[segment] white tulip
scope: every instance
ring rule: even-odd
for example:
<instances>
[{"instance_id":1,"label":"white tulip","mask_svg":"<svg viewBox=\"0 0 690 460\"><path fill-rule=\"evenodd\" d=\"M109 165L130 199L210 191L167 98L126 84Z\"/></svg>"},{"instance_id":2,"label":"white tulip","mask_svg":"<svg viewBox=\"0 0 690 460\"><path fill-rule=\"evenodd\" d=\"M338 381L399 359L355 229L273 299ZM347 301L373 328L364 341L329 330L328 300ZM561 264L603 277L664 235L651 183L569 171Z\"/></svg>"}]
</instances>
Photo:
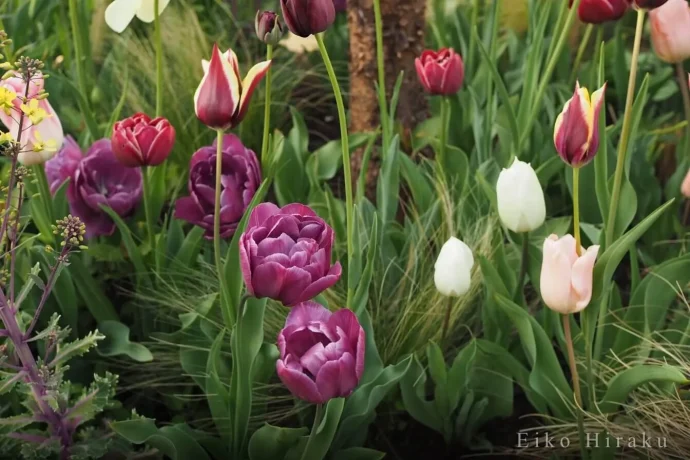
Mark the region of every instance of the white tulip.
<instances>
[{"instance_id":1,"label":"white tulip","mask_svg":"<svg viewBox=\"0 0 690 460\"><path fill-rule=\"evenodd\" d=\"M462 241L452 236L442 247L434 267L434 280L437 290L442 294L446 296L457 297L463 295L470 289L471 281L471 270L474 264L474 260L471 249Z\"/></svg>"},{"instance_id":2,"label":"white tulip","mask_svg":"<svg viewBox=\"0 0 690 460\"><path fill-rule=\"evenodd\" d=\"M117 33L123 32L131 22L135 15L143 22L150 23L155 19L154 0L114 0L107 8L105 12L105 20L108 26ZM170 0L159 0L158 9L159 16L167 6Z\"/></svg>"},{"instance_id":3,"label":"white tulip","mask_svg":"<svg viewBox=\"0 0 690 460\"><path fill-rule=\"evenodd\" d=\"M497 192L498 212L501 220L505 226L514 232L528 232L536 229L544 223L546 212L544 194L536 174L530 164L515 159L510 168L501 170L496 187Z\"/></svg>"}]
</instances>

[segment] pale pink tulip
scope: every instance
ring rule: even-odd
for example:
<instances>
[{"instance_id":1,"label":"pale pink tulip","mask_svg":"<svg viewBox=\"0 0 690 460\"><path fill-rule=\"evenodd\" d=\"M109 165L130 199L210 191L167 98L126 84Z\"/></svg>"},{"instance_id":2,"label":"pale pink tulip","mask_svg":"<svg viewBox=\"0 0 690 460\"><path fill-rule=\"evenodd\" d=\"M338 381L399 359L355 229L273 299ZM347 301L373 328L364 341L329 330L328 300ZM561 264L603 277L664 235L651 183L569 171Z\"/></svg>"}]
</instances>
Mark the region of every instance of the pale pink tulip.
<instances>
[{"instance_id":1,"label":"pale pink tulip","mask_svg":"<svg viewBox=\"0 0 690 460\"><path fill-rule=\"evenodd\" d=\"M684 179L681 186L681 194L687 198L690 198L690 170L689 170Z\"/></svg>"},{"instance_id":2,"label":"pale pink tulip","mask_svg":"<svg viewBox=\"0 0 690 460\"><path fill-rule=\"evenodd\" d=\"M38 101L38 107L46 112L49 115L38 124L34 126L31 122L28 117L24 117L24 121L22 129L21 144L31 146L31 142L37 138L36 132L40 133L38 137L44 141L52 141L54 149L59 150L63 143L64 137L63 129L59 117L49 102L47 98ZM22 103L19 96L24 96L26 89L26 84L20 77L13 77L6 80L0 81L0 86L14 91L18 96L13 103L16 110L12 110L9 115L0 109L0 120L4 124L15 139L17 139L19 121L21 112L20 107ZM29 100L35 98L43 88L44 84L44 78L40 75L35 75L30 84L27 96Z\"/></svg>"},{"instance_id":3,"label":"pale pink tulip","mask_svg":"<svg viewBox=\"0 0 690 460\"><path fill-rule=\"evenodd\" d=\"M660 7L650 11L651 35L652 43L655 51L659 58L664 61L670 63L678 63L690 58L690 6L686 0L669 0L667 3Z\"/></svg>"},{"instance_id":4,"label":"pale pink tulip","mask_svg":"<svg viewBox=\"0 0 690 460\"><path fill-rule=\"evenodd\" d=\"M599 248L599 245L591 246L579 257L576 251L576 242L572 235L566 235L559 239L557 235L552 234L545 240L543 248L543 259L540 282L541 294L544 302L549 308L562 314L572 314L583 310L589 304L592 294L593 270Z\"/></svg>"}]
</instances>

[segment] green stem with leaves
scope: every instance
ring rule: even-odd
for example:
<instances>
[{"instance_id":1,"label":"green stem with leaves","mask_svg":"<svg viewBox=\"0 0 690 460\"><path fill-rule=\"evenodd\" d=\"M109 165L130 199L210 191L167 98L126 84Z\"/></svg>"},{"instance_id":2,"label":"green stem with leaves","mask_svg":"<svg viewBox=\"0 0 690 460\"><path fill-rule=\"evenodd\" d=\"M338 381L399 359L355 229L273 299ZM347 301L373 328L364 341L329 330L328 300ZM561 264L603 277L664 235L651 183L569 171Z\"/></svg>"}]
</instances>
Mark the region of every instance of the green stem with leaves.
<instances>
[{"instance_id":1,"label":"green stem with leaves","mask_svg":"<svg viewBox=\"0 0 690 460\"><path fill-rule=\"evenodd\" d=\"M310 448L314 441L319 425L320 424L324 414L324 404L317 404L315 413L314 418L313 426L304 451L301 460L311 460L307 458L307 453L310 452Z\"/></svg>"},{"instance_id":2,"label":"green stem with leaves","mask_svg":"<svg viewBox=\"0 0 690 460\"><path fill-rule=\"evenodd\" d=\"M354 260L354 215L353 188L350 158L350 154L346 113L342 95L336 75L321 34L316 34L315 36L331 83L336 101L339 119L342 153L343 173L345 185L346 217L347 247L348 264ZM346 305L350 307L354 289L353 283L348 282L347 297L347 301Z\"/></svg>"},{"instance_id":3,"label":"green stem with leaves","mask_svg":"<svg viewBox=\"0 0 690 460\"><path fill-rule=\"evenodd\" d=\"M576 244L576 251L578 256L580 256L582 252L581 236L580 231L580 210L579 199L580 167L573 167L572 171L573 173L573 227Z\"/></svg>"},{"instance_id":4,"label":"green stem with leaves","mask_svg":"<svg viewBox=\"0 0 690 460\"><path fill-rule=\"evenodd\" d=\"M628 84L628 88L623 122L617 157L617 161L614 178L612 193L606 226L605 241L605 248L608 249L614 241L615 233L615 224L620 198L624 171L632 123L632 113L635 90L639 56L645 16L645 10L640 8L637 12L637 22Z\"/></svg>"},{"instance_id":5,"label":"green stem with leaves","mask_svg":"<svg viewBox=\"0 0 690 460\"><path fill-rule=\"evenodd\" d=\"M590 39L594 29L594 24L588 24L585 30L584 36L582 37L575 60L573 66L569 81L573 81L576 80L582 59L587 48L589 44Z\"/></svg>"},{"instance_id":6,"label":"green stem with leaves","mask_svg":"<svg viewBox=\"0 0 690 460\"><path fill-rule=\"evenodd\" d=\"M75 65L80 92L84 97L88 105L88 96L89 94L86 76L86 71L84 67L84 56L82 48L82 36L80 26L77 0L69 0L69 13L73 39Z\"/></svg>"},{"instance_id":7,"label":"green stem with leaves","mask_svg":"<svg viewBox=\"0 0 690 460\"><path fill-rule=\"evenodd\" d=\"M155 39L156 61L156 117L162 116L163 96L163 56L162 37L160 19L159 0L154 0L154 27Z\"/></svg>"},{"instance_id":8,"label":"green stem with leaves","mask_svg":"<svg viewBox=\"0 0 690 460\"><path fill-rule=\"evenodd\" d=\"M263 135L260 161L262 165L264 174L267 174L271 162L267 159L269 147L270 123L271 113L271 93L272 71L271 67L269 67L266 73L265 99ZM273 46L270 44L267 45L266 60L271 61L273 57Z\"/></svg>"},{"instance_id":9,"label":"green stem with leaves","mask_svg":"<svg viewBox=\"0 0 690 460\"><path fill-rule=\"evenodd\" d=\"M378 93L380 116L380 120L382 128L383 146L384 152L388 148L391 140L390 125L388 118L388 113L386 93L385 72L383 41L383 33L382 18L380 0L373 0L375 23L376 41L377 59L378 83Z\"/></svg>"},{"instance_id":10,"label":"green stem with leaves","mask_svg":"<svg viewBox=\"0 0 690 460\"><path fill-rule=\"evenodd\" d=\"M215 189L213 241L214 241L214 257L218 279L221 310L226 327L230 330L235 322L235 317L232 310L232 306L225 292L225 281L223 277L223 267L221 255L221 242L220 229L221 219L220 212L222 167L223 151L222 153L224 131L218 128L217 132Z\"/></svg>"},{"instance_id":11,"label":"green stem with leaves","mask_svg":"<svg viewBox=\"0 0 690 460\"><path fill-rule=\"evenodd\" d=\"M147 232L149 244L152 254L156 253L155 243L154 222L151 209L150 200L150 191L151 193L150 184L149 169L146 167L142 167L143 189L143 199Z\"/></svg>"},{"instance_id":12,"label":"green stem with leaves","mask_svg":"<svg viewBox=\"0 0 690 460\"><path fill-rule=\"evenodd\" d=\"M578 428L579 440L581 451L581 459L588 460L588 454L584 427L582 398L579 379L575 357L571 331L570 324L570 315L562 315L564 332L569 364L571 373L573 390L577 407L575 408L576 412Z\"/></svg>"},{"instance_id":13,"label":"green stem with leaves","mask_svg":"<svg viewBox=\"0 0 690 460\"><path fill-rule=\"evenodd\" d=\"M527 273L529 266L529 232L521 232L522 247L520 269L518 278L514 293L513 298L516 302L520 299L523 289Z\"/></svg>"}]
</instances>

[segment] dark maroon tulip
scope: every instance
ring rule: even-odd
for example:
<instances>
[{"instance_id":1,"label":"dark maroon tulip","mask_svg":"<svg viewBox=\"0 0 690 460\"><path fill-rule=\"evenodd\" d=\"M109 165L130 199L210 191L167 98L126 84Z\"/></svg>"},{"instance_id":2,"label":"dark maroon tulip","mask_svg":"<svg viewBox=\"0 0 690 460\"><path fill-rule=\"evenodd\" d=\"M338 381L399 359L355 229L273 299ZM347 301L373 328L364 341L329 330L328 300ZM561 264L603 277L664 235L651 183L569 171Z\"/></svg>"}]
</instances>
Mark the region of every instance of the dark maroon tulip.
<instances>
[{"instance_id":1,"label":"dark maroon tulip","mask_svg":"<svg viewBox=\"0 0 690 460\"><path fill-rule=\"evenodd\" d=\"M280 0L282 12L287 26L290 31L298 36L305 37L325 31L331 26L335 19L335 8L333 0Z\"/></svg>"},{"instance_id":2,"label":"dark maroon tulip","mask_svg":"<svg viewBox=\"0 0 690 460\"><path fill-rule=\"evenodd\" d=\"M124 165L129 167L156 166L162 163L171 153L175 140L175 130L167 119L160 117L152 119L143 113L138 113L114 124L112 138L112 148L117 159Z\"/></svg>"},{"instance_id":3,"label":"dark maroon tulip","mask_svg":"<svg viewBox=\"0 0 690 460\"><path fill-rule=\"evenodd\" d=\"M233 237L239 223L261 182L260 167L255 153L244 146L238 137L232 134L228 134L223 137L222 151L220 235L223 239ZM207 239L213 239L215 204L216 154L217 140L210 146L204 147L195 152L190 161L188 188L190 196L182 198L176 201L175 217L189 222L203 228Z\"/></svg>"},{"instance_id":4,"label":"dark maroon tulip","mask_svg":"<svg viewBox=\"0 0 690 460\"><path fill-rule=\"evenodd\" d=\"M445 48L438 51L425 50L420 57L415 60L418 77L425 90L432 95L452 95L457 93L461 88L464 78L464 66L461 57L452 48Z\"/></svg>"},{"instance_id":5,"label":"dark maroon tulip","mask_svg":"<svg viewBox=\"0 0 690 460\"><path fill-rule=\"evenodd\" d=\"M284 33L283 27L279 17L274 11L258 11L255 20L255 31L258 39L267 44L274 46L278 44Z\"/></svg>"},{"instance_id":6,"label":"dark maroon tulip","mask_svg":"<svg viewBox=\"0 0 690 460\"><path fill-rule=\"evenodd\" d=\"M66 136L63 145L58 153L51 159L46 162L44 167L46 175L50 188L51 193L55 194L56 192L64 182L72 177L80 162L83 157L80 147L71 136Z\"/></svg>"},{"instance_id":7,"label":"dark maroon tulip","mask_svg":"<svg viewBox=\"0 0 690 460\"><path fill-rule=\"evenodd\" d=\"M346 12L347 8L347 0L333 0L334 2L335 9L336 13Z\"/></svg>"},{"instance_id":8,"label":"dark maroon tulip","mask_svg":"<svg viewBox=\"0 0 690 460\"><path fill-rule=\"evenodd\" d=\"M128 217L134 212L142 197L142 174L140 169L126 167L117 160L111 148L111 141L107 139L102 139L94 143L75 169L67 191L67 196L70 206L71 213L79 217L86 226L86 239L103 235L111 235L115 229L115 224L109 216L101 209L100 205L107 205L115 211L120 217Z\"/></svg>"},{"instance_id":9,"label":"dark maroon tulip","mask_svg":"<svg viewBox=\"0 0 690 460\"><path fill-rule=\"evenodd\" d=\"M365 359L365 333L354 313L346 308L332 313L316 302L308 301L295 306L288 315L284 329L280 333L277 340L281 358L276 363L277 373L284 385L298 398L314 404L323 404L333 398L349 396L359 383L364 369Z\"/></svg>"},{"instance_id":10,"label":"dark maroon tulip","mask_svg":"<svg viewBox=\"0 0 690 460\"><path fill-rule=\"evenodd\" d=\"M665 4L669 0L633 0L634 5L639 8L649 10L657 8Z\"/></svg>"},{"instance_id":11,"label":"dark maroon tulip","mask_svg":"<svg viewBox=\"0 0 690 460\"><path fill-rule=\"evenodd\" d=\"M631 0L582 0L578 8L578 17L583 23L598 24L619 19L626 13L630 6ZM575 0L570 0L571 8Z\"/></svg>"},{"instance_id":12,"label":"dark maroon tulip","mask_svg":"<svg viewBox=\"0 0 690 460\"><path fill-rule=\"evenodd\" d=\"M331 266L330 260L334 236L333 229L310 208L301 204L290 204L281 209L271 203L262 203L253 210L246 229L240 239L240 258L242 272L249 294L259 298L267 297L280 301L286 306L292 306L311 299L336 283L341 276L342 270L340 263Z\"/></svg>"}]
</instances>

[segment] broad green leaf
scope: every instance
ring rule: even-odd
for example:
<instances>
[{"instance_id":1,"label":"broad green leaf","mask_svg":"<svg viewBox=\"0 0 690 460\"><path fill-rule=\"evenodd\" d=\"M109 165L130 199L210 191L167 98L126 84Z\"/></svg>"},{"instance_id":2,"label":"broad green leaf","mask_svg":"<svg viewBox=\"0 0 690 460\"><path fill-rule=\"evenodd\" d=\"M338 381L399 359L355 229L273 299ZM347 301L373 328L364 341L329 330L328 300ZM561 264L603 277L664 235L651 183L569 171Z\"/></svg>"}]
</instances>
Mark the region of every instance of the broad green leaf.
<instances>
[{"instance_id":1,"label":"broad green leaf","mask_svg":"<svg viewBox=\"0 0 690 460\"><path fill-rule=\"evenodd\" d=\"M320 460L324 459L330 448L337 431L345 403L345 398L336 398L330 400L325 406L323 418L316 429L316 433L311 433L311 439L303 451L300 458L314 460Z\"/></svg>"},{"instance_id":2,"label":"broad green leaf","mask_svg":"<svg viewBox=\"0 0 690 460\"><path fill-rule=\"evenodd\" d=\"M230 432L231 424L231 416L229 412L229 396L227 388L221 381L221 376L219 369L222 364L222 358L221 354L222 348L226 335L225 330L221 330L213 344L209 353L206 368L206 382L205 391L210 410L218 433L223 436Z\"/></svg>"},{"instance_id":3,"label":"broad green leaf","mask_svg":"<svg viewBox=\"0 0 690 460\"><path fill-rule=\"evenodd\" d=\"M85 304L94 318L98 323L109 320L119 321L119 317L114 307L82 261L81 255L73 255L70 259L70 264L69 268L76 287Z\"/></svg>"},{"instance_id":4,"label":"broad green leaf","mask_svg":"<svg viewBox=\"0 0 690 460\"><path fill-rule=\"evenodd\" d=\"M138 362L149 362L153 360L153 354L143 345L136 343L130 342L130 328L124 324L118 321L104 321L99 324L99 330L105 337L99 344L97 350L100 355L108 357L124 355Z\"/></svg>"},{"instance_id":5,"label":"broad green leaf","mask_svg":"<svg viewBox=\"0 0 690 460\"><path fill-rule=\"evenodd\" d=\"M250 460L280 460L284 458L286 452L297 445L300 439L310 433L306 427L296 428L288 428L273 426L269 424L265 424L254 433L249 442L248 450Z\"/></svg>"},{"instance_id":6,"label":"broad green leaf","mask_svg":"<svg viewBox=\"0 0 690 460\"><path fill-rule=\"evenodd\" d=\"M352 447L347 449L341 450L333 454L331 458L333 460L381 460L387 455L383 452L367 448L361 447Z\"/></svg>"},{"instance_id":7,"label":"broad green leaf","mask_svg":"<svg viewBox=\"0 0 690 460\"><path fill-rule=\"evenodd\" d=\"M602 400L598 405L600 410L604 413L612 413L618 410L619 406L624 403L630 393L642 385L652 382L669 382L677 384L687 384L688 380L682 371L676 367L667 365L639 365L627 369L615 375L608 384L608 388Z\"/></svg>"},{"instance_id":8,"label":"broad green leaf","mask_svg":"<svg viewBox=\"0 0 690 460\"><path fill-rule=\"evenodd\" d=\"M136 277L139 282L150 282L147 268L143 261L142 255L139 248L136 243L135 243L130 230L126 223L122 219L113 209L105 205L100 205L101 209L108 214L115 223L119 230L123 243L134 266L136 271Z\"/></svg>"},{"instance_id":9,"label":"broad green leaf","mask_svg":"<svg viewBox=\"0 0 690 460\"><path fill-rule=\"evenodd\" d=\"M173 460L211 460L206 452L193 437L190 429L184 424L171 425L158 429L155 425L155 421L151 419L141 418L110 423L112 430L133 444L146 444L158 450Z\"/></svg>"},{"instance_id":10,"label":"broad green leaf","mask_svg":"<svg viewBox=\"0 0 690 460\"><path fill-rule=\"evenodd\" d=\"M426 426L440 433L443 427L443 421L437 411L434 402L426 400L426 385L427 377L426 372L416 357L413 357L409 370L400 381L401 394L404 406L409 415L416 420Z\"/></svg>"}]
</instances>

